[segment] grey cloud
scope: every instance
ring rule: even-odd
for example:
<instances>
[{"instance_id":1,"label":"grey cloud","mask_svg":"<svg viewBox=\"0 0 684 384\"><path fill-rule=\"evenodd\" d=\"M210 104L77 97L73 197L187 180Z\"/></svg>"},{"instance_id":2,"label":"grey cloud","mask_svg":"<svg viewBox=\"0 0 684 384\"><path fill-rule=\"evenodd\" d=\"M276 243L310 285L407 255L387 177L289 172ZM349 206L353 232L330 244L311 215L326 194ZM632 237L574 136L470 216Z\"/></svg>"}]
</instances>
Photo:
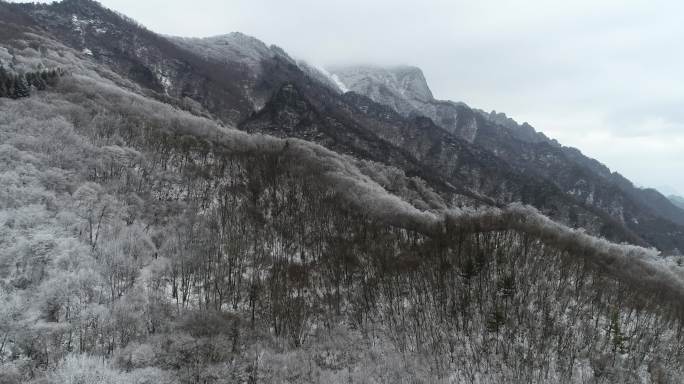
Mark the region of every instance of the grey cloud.
<instances>
[{"instance_id":1,"label":"grey cloud","mask_svg":"<svg viewBox=\"0 0 684 384\"><path fill-rule=\"evenodd\" d=\"M655 102L645 103L623 107L614 111L607 117L607 121L611 126L615 127L616 132L620 135L628 136L637 135L684 135L684 98L676 102L669 101L659 103ZM663 124L653 125L649 125L648 122L661 121Z\"/></svg>"}]
</instances>

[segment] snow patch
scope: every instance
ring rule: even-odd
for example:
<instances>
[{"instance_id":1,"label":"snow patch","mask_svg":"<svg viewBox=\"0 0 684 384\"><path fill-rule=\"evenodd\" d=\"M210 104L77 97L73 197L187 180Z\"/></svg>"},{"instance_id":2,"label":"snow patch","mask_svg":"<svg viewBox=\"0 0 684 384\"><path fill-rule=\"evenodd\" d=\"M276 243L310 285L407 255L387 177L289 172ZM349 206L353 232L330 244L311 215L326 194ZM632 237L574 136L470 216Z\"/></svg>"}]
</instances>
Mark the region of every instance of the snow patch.
<instances>
[{"instance_id":1,"label":"snow patch","mask_svg":"<svg viewBox=\"0 0 684 384\"><path fill-rule=\"evenodd\" d=\"M331 76L331 80L336 84L342 93L346 93L350 91L348 87L344 84L336 74L332 74Z\"/></svg>"},{"instance_id":2,"label":"snow patch","mask_svg":"<svg viewBox=\"0 0 684 384\"><path fill-rule=\"evenodd\" d=\"M317 70L331 81L338 89L341 93L345 93L349 92L349 90L336 74L332 74L328 71L322 66L313 64L313 68Z\"/></svg>"},{"instance_id":3,"label":"snow patch","mask_svg":"<svg viewBox=\"0 0 684 384\"><path fill-rule=\"evenodd\" d=\"M161 83L164 88L167 89L171 87L172 86L172 82L170 78L164 75L161 75L160 78Z\"/></svg>"},{"instance_id":4,"label":"snow patch","mask_svg":"<svg viewBox=\"0 0 684 384\"><path fill-rule=\"evenodd\" d=\"M0 47L0 65L5 65L12 62L13 58L13 55L9 53L9 52L6 48L2 47Z\"/></svg>"},{"instance_id":5,"label":"snow patch","mask_svg":"<svg viewBox=\"0 0 684 384\"><path fill-rule=\"evenodd\" d=\"M170 75L161 67L156 67L154 70L156 78L157 78L163 89L166 95L167 93L168 96L168 92L171 87L172 87L173 83Z\"/></svg>"},{"instance_id":6,"label":"snow patch","mask_svg":"<svg viewBox=\"0 0 684 384\"><path fill-rule=\"evenodd\" d=\"M88 48L84 48L82 51L82 53L86 55L93 56L93 52L89 49Z\"/></svg>"},{"instance_id":7,"label":"snow patch","mask_svg":"<svg viewBox=\"0 0 684 384\"><path fill-rule=\"evenodd\" d=\"M73 30L77 32L82 32L81 23L78 17L74 14L72 17Z\"/></svg>"}]
</instances>

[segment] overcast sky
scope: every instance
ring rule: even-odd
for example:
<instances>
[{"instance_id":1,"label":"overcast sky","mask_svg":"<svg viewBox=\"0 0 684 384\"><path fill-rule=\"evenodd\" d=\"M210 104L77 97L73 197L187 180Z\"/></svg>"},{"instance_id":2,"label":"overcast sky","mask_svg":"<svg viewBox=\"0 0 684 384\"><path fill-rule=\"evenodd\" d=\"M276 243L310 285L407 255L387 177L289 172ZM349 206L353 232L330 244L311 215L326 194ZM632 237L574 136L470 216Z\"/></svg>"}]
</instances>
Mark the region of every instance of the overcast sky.
<instances>
[{"instance_id":1,"label":"overcast sky","mask_svg":"<svg viewBox=\"0 0 684 384\"><path fill-rule=\"evenodd\" d=\"M320 0L101 0L102 4L132 17L158 33L200 37L240 31L282 47L293 56L320 65L351 63L416 65L422 68L436 97L465 102L474 107L504 112L520 122L525 121L564 144L577 147L641 185L656 187L669 187L684 195L684 48L683 2L677 1L557 1L364 0L327 1Z\"/></svg>"}]
</instances>

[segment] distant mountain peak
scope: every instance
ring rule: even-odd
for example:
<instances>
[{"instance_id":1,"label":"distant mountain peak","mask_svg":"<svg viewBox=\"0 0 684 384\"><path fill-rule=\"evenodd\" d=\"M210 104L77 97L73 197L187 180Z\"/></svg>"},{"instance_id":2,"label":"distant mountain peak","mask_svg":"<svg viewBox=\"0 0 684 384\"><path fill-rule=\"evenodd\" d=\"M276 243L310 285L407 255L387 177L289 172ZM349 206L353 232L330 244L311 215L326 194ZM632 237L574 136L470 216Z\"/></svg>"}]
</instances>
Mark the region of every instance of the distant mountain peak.
<instances>
[{"instance_id":1,"label":"distant mountain peak","mask_svg":"<svg viewBox=\"0 0 684 384\"><path fill-rule=\"evenodd\" d=\"M261 73L262 61L275 57L280 57L293 64L297 64L283 49L275 45L269 46L260 40L252 36L239 32L231 32L231 33L201 38L170 37L176 44L203 57L219 62L239 63L247 66L254 73Z\"/></svg>"},{"instance_id":2,"label":"distant mountain peak","mask_svg":"<svg viewBox=\"0 0 684 384\"><path fill-rule=\"evenodd\" d=\"M102 7L101 3L97 1L93 0L62 0L56 3L60 3L63 5L70 5L87 6L91 6Z\"/></svg>"},{"instance_id":3,"label":"distant mountain peak","mask_svg":"<svg viewBox=\"0 0 684 384\"><path fill-rule=\"evenodd\" d=\"M479 130L479 121L486 121L505 128L518 139L529 142L553 142L545 136L535 131L533 127L527 123L519 124L514 120L503 113L494 111L486 112L482 110L469 108L465 103L438 100L434 98L427 81L421 69L417 67L405 65L388 67L382 67L370 65L359 65L354 66L331 68L330 72L335 76L350 90L368 97L374 101L389 106L404 116L421 115L431 118L434 122L450 132L472 143L477 138Z\"/></svg>"},{"instance_id":4,"label":"distant mountain peak","mask_svg":"<svg viewBox=\"0 0 684 384\"><path fill-rule=\"evenodd\" d=\"M408 94L414 98L424 101L433 101L434 97L429 87L426 79L421 69L414 66L399 66L388 69L388 71L394 74L396 80L399 84L399 88L404 94Z\"/></svg>"},{"instance_id":5,"label":"distant mountain peak","mask_svg":"<svg viewBox=\"0 0 684 384\"><path fill-rule=\"evenodd\" d=\"M201 38L198 39L208 41L218 44L235 44L257 46L261 47L264 49L268 49L265 43L256 38L241 32L232 32L223 34Z\"/></svg>"},{"instance_id":6,"label":"distant mountain peak","mask_svg":"<svg viewBox=\"0 0 684 384\"><path fill-rule=\"evenodd\" d=\"M372 99L391 106L404 115L415 113L420 110L423 104L435 101L426 79L421 69L417 67L404 65L400 66L384 67L369 65L357 65L359 66L336 67L330 68L329 72L337 78L348 89L368 96Z\"/></svg>"}]
</instances>

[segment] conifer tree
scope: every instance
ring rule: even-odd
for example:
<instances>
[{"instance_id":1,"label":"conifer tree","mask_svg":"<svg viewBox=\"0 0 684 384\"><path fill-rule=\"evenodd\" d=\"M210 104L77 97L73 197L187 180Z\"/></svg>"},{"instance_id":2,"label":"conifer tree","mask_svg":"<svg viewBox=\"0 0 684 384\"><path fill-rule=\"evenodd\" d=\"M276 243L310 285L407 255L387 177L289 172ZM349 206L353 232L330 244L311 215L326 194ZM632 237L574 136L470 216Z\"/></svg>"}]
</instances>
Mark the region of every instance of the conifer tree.
<instances>
[{"instance_id":1,"label":"conifer tree","mask_svg":"<svg viewBox=\"0 0 684 384\"><path fill-rule=\"evenodd\" d=\"M44 80L41 76L42 72L31 72L25 75L28 83L31 87L35 87L38 90L45 90L47 86L45 81Z\"/></svg>"},{"instance_id":2,"label":"conifer tree","mask_svg":"<svg viewBox=\"0 0 684 384\"><path fill-rule=\"evenodd\" d=\"M625 348L624 341L625 339L620 326L619 312L616 308L611 315L610 331L612 340L613 347L613 351L623 353L625 352Z\"/></svg>"},{"instance_id":3,"label":"conifer tree","mask_svg":"<svg viewBox=\"0 0 684 384\"><path fill-rule=\"evenodd\" d=\"M16 81L16 76L10 75L12 74L7 74L6 76L5 85L6 93L6 97L14 97Z\"/></svg>"},{"instance_id":4,"label":"conifer tree","mask_svg":"<svg viewBox=\"0 0 684 384\"><path fill-rule=\"evenodd\" d=\"M16 77L13 96L15 98L21 98L30 96L30 88L25 76L24 75L20 75Z\"/></svg>"},{"instance_id":5,"label":"conifer tree","mask_svg":"<svg viewBox=\"0 0 684 384\"><path fill-rule=\"evenodd\" d=\"M8 95L8 75L6 71L2 65L0 65L0 97L7 97Z\"/></svg>"}]
</instances>

